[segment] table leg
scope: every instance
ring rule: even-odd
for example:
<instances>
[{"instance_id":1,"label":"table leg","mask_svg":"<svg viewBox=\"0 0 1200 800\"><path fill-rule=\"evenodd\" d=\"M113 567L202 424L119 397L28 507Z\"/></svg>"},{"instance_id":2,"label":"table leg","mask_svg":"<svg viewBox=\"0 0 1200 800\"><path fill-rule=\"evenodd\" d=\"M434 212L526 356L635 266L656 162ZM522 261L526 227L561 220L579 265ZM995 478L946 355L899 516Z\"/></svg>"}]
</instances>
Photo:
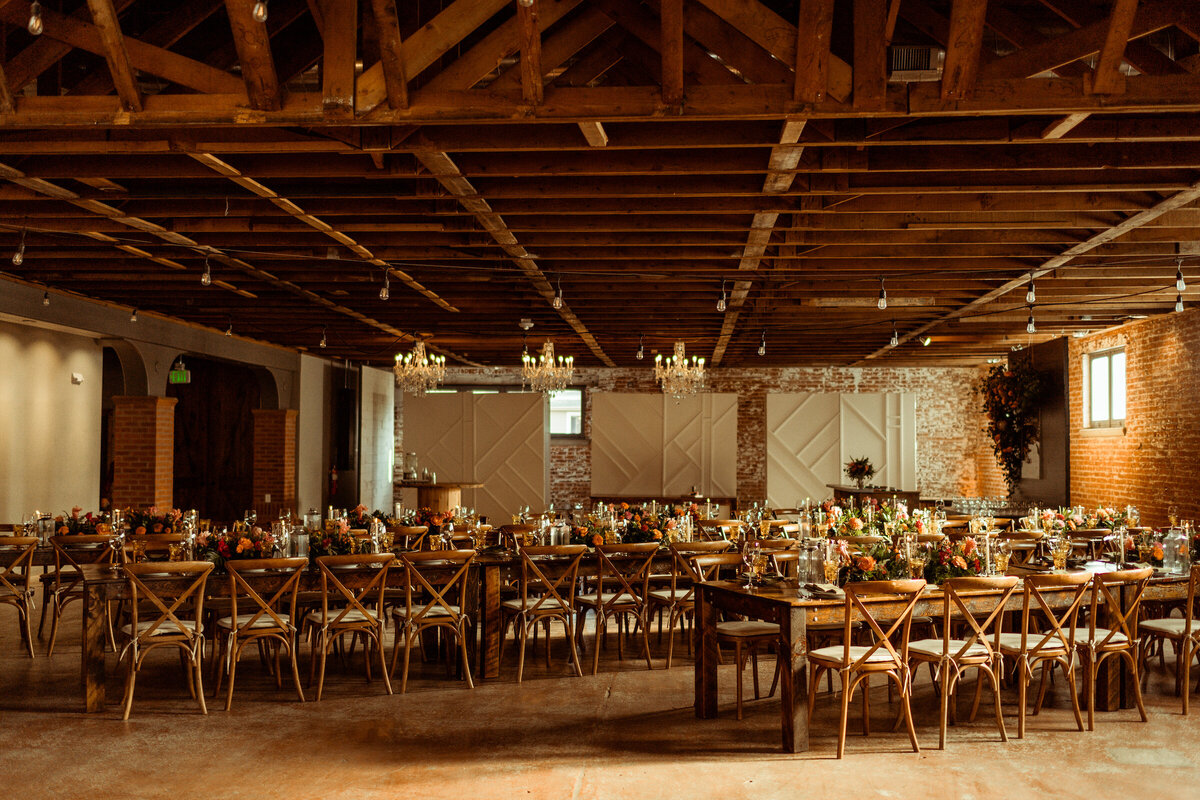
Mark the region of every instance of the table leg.
<instances>
[{"instance_id":1,"label":"table leg","mask_svg":"<svg viewBox=\"0 0 1200 800\"><path fill-rule=\"evenodd\" d=\"M807 685L808 677L806 619L806 609L791 607L783 609L780 620L781 646L785 648L779 655L781 672L780 676L783 750L790 753L808 751Z\"/></svg>"},{"instance_id":2,"label":"table leg","mask_svg":"<svg viewBox=\"0 0 1200 800\"><path fill-rule=\"evenodd\" d=\"M717 674L718 646L716 632L717 610L712 604L705 585L697 585L694 595L695 665L695 713L698 718L710 719L717 717Z\"/></svg>"},{"instance_id":3,"label":"table leg","mask_svg":"<svg viewBox=\"0 0 1200 800\"><path fill-rule=\"evenodd\" d=\"M106 668L105 661L106 596L102 588L84 584L84 605L82 619L81 676L86 712L99 712L105 709Z\"/></svg>"},{"instance_id":4,"label":"table leg","mask_svg":"<svg viewBox=\"0 0 1200 800\"><path fill-rule=\"evenodd\" d=\"M1096 695L1095 708L1099 711L1115 711L1120 709L1134 707L1134 698L1132 684L1132 674L1124 660L1119 656L1109 656L1095 673ZM1117 589L1119 601L1124 612L1130 599L1130 586L1121 586ZM1111 625L1111 619L1106 609L1104 616L1106 625Z\"/></svg>"},{"instance_id":5,"label":"table leg","mask_svg":"<svg viewBox=\"0 0 1200 800\"><path fill-rule=\"evenodd\" d=\"M482 582L479 599L479 623L481 631L481 645L479 651L479 664L478 673L481 678L495 678L499 676L499 662L501 639L500 589L501 571L498 565L489 564L481 568Z\"/></svg>"}]
</instances>

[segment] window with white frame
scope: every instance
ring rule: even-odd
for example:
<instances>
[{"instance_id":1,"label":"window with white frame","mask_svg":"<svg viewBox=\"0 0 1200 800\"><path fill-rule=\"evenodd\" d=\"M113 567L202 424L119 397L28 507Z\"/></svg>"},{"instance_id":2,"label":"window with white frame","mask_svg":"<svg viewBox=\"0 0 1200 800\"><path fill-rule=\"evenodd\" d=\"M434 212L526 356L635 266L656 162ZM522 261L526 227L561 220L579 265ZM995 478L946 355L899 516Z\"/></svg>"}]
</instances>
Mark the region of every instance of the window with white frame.
<instances>
[{"instance_id":1,"label":"window with white frame","mask_svg":"<svg viewBox=\"0 0 1200 800\"><path fill-rule=\"evenodd\" d=\"M581 436L583 432L582 424L583 412L583 390L579 388L571 388L565 390L550 392L550 436Z\"/></svg>"},{"instance_id":2,"label":"window with white frame","mask_svg":"<svg viewBox=\"0 0 1200 800\"><path fill-rule=\"evenodd\" d=\"M1085 358L1086 373L1085 378L1087 428L1115 428L1124 426L1126 413L1126 350L1122 347L1088 354Z\"/></svg>"}]
</instances>

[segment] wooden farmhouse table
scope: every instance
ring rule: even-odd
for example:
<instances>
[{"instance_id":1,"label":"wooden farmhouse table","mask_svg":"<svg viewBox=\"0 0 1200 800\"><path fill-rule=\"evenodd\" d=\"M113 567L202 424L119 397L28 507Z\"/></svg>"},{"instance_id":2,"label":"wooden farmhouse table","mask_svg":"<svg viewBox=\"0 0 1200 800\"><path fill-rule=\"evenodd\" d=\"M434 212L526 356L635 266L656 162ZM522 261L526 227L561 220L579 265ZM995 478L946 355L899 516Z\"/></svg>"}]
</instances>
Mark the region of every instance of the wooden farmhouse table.
<instances>
[{"instance_id":1,"label":"wooden farmhouse table","mask_svg":"<svg viewBox=\"0 0 1200 800\"><path fill-rule=\"evenodd\" d=\"M747 590L741 581L719 580L699 585L694 596L697 641L695 667L695 716L701 719L716 718L718 705L717 668L718 664L716 626L722 611L776 623L780 628L780 647L791 656L782 658L780 681L782 747L785 752L802 752L808 750L807 693L808 670L806 630L809 624L839 623L844 621L845 600L814 598L801 593L798 580L783 580ZM1132 677L1119 664L1121 659L1110 659L1097 674L1097 709L1109 711L1133 704ZM1152 579L1142 601L1167 601L1186 599L1187 579L1184 575ZM913 615L940 617L943 611L943 593L935 589L926 592L917 602ZM865 601L873 606L873 614L879 618L900 613L905 605L897 600ZM1057 598L1061 607L1069 604L1068 590L1044 593L1053 607ZM1021 612L1023 599L1019 587L1007 603L1006 610ZM1132 599L1126 586L1122 593L1122 600L1129 603Z\"/></svg>"}]
</instances>

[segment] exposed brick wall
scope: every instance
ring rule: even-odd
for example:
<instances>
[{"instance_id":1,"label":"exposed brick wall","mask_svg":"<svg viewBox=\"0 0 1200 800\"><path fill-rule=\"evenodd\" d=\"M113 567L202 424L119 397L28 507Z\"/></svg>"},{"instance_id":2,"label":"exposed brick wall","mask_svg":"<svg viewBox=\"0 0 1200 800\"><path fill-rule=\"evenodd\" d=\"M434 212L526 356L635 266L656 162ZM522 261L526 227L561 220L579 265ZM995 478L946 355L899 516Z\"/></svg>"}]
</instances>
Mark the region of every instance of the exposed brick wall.
<instances>
[{"instance_id":1,"label":"exposed brick wall","mask_svg":"<svg viewBox=\"0 0 1200 800\"><path fill-rule=\"evenodd\" d=\"M254 424L253 437L253 503L258 516L268 519L274 518L283 509L296 511L296 446L298 411L290 409L256 409L252 411ZM271 499L268 503L264 497L269 494Z\"/></svg>"},{"instance_id":2,"label":"exposed brick wall","mask_svg":"<svg viewBox=\"0 0 1200 800\"><path fill-rule=\"evenodd\" d=\"M1180 518L1200 520L1200 499L1196 477L1200 472L1200 407L1195 399L1200 382L1200 311L1191 310L1135 322L1113 331L1071 341L1069 351L1069 390L1071 485L1071 502L1091 506L1136 504L1146 525L1166 525L1168 505L1178 505ZM1091 438L1080 435L1083 427L1083 356L1124 343L1126 348L1127 396L1126 430L1123 436Z\"/></svg>"},{"instance_id":3,"label":"exposed brick wall","mask_svg":"<svg viewBox=\"0 0 1200 800\"><path fill-rule=\"evenodd\" d=\"M173 507L174 429L174 410L177 398L147 397L113 397L113 455L114 461L113 506L118 508Z\"/></svg>"},{"instance_id":4,"label":"exposed brick wall","mask_svg":"<svg viewBox=\"0 0 1200 800\"><path fill-rule=\"evenodd\" d=\"M737 461L738 497L744 501L761 500L766 495L766 397L769 392L915 392L919 487L924 495L934 497L1004 493L1002 481L994 488L1000 477L989 448L981 457L979 449L987 443L982 433L984 422L975 388L982 371L972 368L789 368L748 370L718 369L710 371L709 391L738 395L738 430ZM550 498L558 508L589 502L591 471L589 444L552 444L550 460ZM590 392L661 392L648 365L641 369L576 369L576 383L585 385L584 434L591 436ZM520 384L519 371L462 369L449 371L447 384ZM397 454L403 453L403 411L402 400L396 401ZM987 477L986 489L981 489L980 475Z\"/></svg>"}]
</instances>

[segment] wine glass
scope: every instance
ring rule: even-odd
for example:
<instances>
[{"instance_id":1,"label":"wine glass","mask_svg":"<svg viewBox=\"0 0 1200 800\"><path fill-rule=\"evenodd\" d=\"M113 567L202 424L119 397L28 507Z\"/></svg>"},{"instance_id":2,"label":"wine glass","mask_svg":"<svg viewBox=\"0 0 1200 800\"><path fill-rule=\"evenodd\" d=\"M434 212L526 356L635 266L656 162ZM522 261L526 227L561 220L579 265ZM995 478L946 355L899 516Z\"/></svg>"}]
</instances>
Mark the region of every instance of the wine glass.
<instances>
[{"instance_id":1,"label":"wine glass","mask_svg":"<svg viewBox=\"0 0 1200 800\"><path fill-rule=\"evenodd\" d=\"M754 567L757 547L745 546L742 552L742 559L745 569L747 579L747 583L743 588L749 590L754 589Z\"/></svg>"},{"instance_id":2,"label":"wine glass","mask_svg":"<svg viewBox=\"0 0 1200 800\"><path fill-rule=\"evenodd\" d=\"M1169 506L1167 511L1169 524L1171 528L1176 527L1178 520L1178 511L1176 505L1173 504Z\"/></svg>"}]
</instances>

